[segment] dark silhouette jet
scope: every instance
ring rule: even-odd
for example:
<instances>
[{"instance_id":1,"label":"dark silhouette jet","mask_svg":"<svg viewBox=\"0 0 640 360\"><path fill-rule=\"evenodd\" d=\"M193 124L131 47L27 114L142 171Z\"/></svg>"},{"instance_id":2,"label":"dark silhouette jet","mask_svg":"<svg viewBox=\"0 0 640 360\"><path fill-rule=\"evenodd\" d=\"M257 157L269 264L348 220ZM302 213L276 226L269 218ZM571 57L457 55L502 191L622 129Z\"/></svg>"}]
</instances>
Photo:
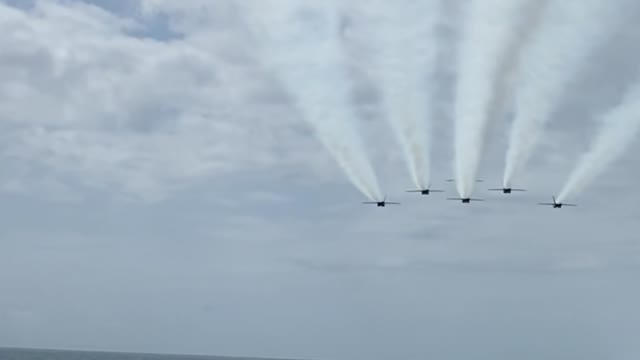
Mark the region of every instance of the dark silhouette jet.
<instances>
[{"instance_id":1,"label":"dark silhouette jet","mask_svg":"<svg viewBox=\"0 0 640 360\"><path fill-rule=\"evenodd\" d=\"M447 198L447 200L453 200L460 201L465 204L469 204L472 201L484 201L483 199L465 198Z\"/></svg>"},{"instance_id":2,"label":"dark silhouette jet","mask_svg":"<svg viewBox=\"0 0 640 360\"><path fill-rule=\"evenodd\" d=\"M554 208L561 208L564 206L570 206L574 207L578 205L574 204L570 204L557 202L556 198L554 196L553 199L553 203L539 203L539 205L542 205L551 206Z\"/></svg>"},{"instance_id":3,"label":"dark silhouette jet","mask_svg":"<svg viewBox=\"0 0 640 360\"><path fill-rule=\"evenodd\" d=\"M502 191L504 195L505 194L510 194L513 192L523 192L527 190L523 189L507 188L506 188L496 188L492 189L487 189L490 191Z\"/></svg>"},{"instance_id":4,"label":"dark silhouette jet","mask_svg":"<svg viewBox=\"0 0 640 360\"><path fill-rule=\"evenodd\" d=\"M421 190L408 190L405 192L414 193L419 193L423 195L428 195L431 193L439 193L443 192L445 191L441 190L423 189Z\"/></svg>"},{"instance_id":5,"label":"dark silhouette jet","mask_svg":"<svg viewBox=\"0 0 640 360\"><path fill-rule=\"evenodd\" d=\"M375 202L363 202L363 204L374 204L378 207L384 207L387 205L400 205L400 203L398 202L387 202L386 199L386 195L383 201Z\"/></svg>"}]
</instances>

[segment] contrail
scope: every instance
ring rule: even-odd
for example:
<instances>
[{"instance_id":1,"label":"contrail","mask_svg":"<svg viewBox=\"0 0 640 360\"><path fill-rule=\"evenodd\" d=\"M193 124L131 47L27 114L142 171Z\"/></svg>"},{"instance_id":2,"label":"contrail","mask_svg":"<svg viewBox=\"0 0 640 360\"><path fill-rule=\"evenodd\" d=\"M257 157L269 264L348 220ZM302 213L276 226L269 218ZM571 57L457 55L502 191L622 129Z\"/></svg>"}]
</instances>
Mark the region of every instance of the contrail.
<instances>
[{"instance_id":1,"label":"contrail","mask_svg":"<svg viewBox=\"0 0 640 360\"><path fill-rule=\"evenodd\" d=\"M515 99L515 117L510 133L503 181L504 187L509 187L514 177L526 164L540 137L551 114L567 85L580 70L585 63L585 59L606 34L609 22L613 17L611 0L585 0L580 2L560 1L555 2L548 13L550 20L533 39L531 46L527 49L526 56L519 78L519 83Z\"/></svg>"},{"instance_id":2,"label":"contrail","mask_svg":"<svg viewBox=\"0 0 640 360\"><path fill-rule=\"evenodd\" d=\"M497 99L503 97L494 95L496 78L503 77L501 68L506 61L495 60L508 58L510 41L515 11L521 3L517 1L486 0L471 0L466 9L468 14L463 31L463 38L459 54L459 75L456 93L457 100L455 107L456 120L455 125L455 167L457 191L461 197L465 198L471 195L483 151L488 123L494 115Z\"/></svg>"},{"instance_id":3,"label":"contrail","mask_svg":"<svg viewBox=\"0 0 640 360\"><path fill-rule=\"evenodd\" d=\"M612 163L622 155L634 141L640 130L640 85L638 85L628 93L622 103L601 118L601 128L594 140L589 150L583 157L572 173L558 196L558 201L562 202L580 192Z\"/></svg>"},{"instance_id":4,"label":"contrail","mask_svg":"<svg viewBox=\"0 0 640 360\"><path fill-rule=\"evenodd\" d=\"M429 86L429 77L433 72L437 53L435 47L435 31L440 0L400 0L394 1L382 0L356 1L363 18L364 36L372 48L373 55L371 60L373 77L378 82L383 99L387 118L403 151L414 185L419 189L427 189L430 185L430 128L429 124L430 110L430 99L433 88Z\"/></svg>"},{"instance_id":5,"label":"contrail","mask_svg":"<svg viewBox=\"0 0 640 360\"><path fill-rule=\"evenodd\" d=\"M351 84L347 70L344 50L340 45L341 18L337 0L314 2L299 0L266 0L245 5L256 25L255 34L265 48L268 65L278 75L321 141L333 156L355 186L367 197L372 200L382 200L382 195L376 177L356 127L355 113L349 101Z\"/></svg>"}]
</instances>

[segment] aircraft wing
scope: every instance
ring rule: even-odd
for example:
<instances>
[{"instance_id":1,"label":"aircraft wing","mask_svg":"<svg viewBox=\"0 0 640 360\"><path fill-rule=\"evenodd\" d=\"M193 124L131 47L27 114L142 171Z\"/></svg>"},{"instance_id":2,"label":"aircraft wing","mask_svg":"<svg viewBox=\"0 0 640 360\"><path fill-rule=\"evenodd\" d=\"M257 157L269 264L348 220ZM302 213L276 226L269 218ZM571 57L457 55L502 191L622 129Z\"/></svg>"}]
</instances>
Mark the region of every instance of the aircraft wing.
<instances>
[{"instance_id":1,"label":"aircraft wing","mask_svg":"<svg viewBox=\"0 0 640 360\"><path fill-rule=\"evenodd\" d=\"M488 191L502 191L505 189L497 188L491 188L493 189L488 189Z\"/></svg>"},{"instance_id":2,"label":"aircraft wing","mask_svg":"<svg viewBox=\"0 0 640 360\"><path fill-rule=\"evenodd\" d=\"M421 192L424 190L406 190L406 192L413 193Z\"/></svg>"},{"instance_id":3,"label":"aircraft wing","mask_svg":"<svg viewBox=\"0 0 640 360\"><path fill-rule=\"evenodd\" d=\"M511 191L523 192L527 191L524 189L511 189Z\"/></svg>"},{"instance_id":4,"label":"aircraft wing","mask_svg":"<svg viewBox=\"0 0 640 360\"><path fill-rule=\"evenodd\" d=\"M442 190L429 190L431 192L433 192L442 193L446 191Z\"/></svg>"},{"instance_id":5,"label":"aircraft wing","mask_svg":"<svg viewBox=\"0 0 640 360\"><path fill-rule=\"evenodd\" d=\"M550 206L555 205L557 204L551 203L538 203L538 205L545 205Z\"/></svg>"},{"instance_id":6,"label":"aircraft wing","mask_svg":"<svg viewBox=\"0 0 640 360\"><path fill-rule=\"evenodd\" d=\"M397 202L385 202L385 204L398 205L402 204L401 203Z\"/></svg>"},{"instance_id":7,"label":"aircraft wing","mask_svg":"<svg viewBox=\"0 0 640 360\"><path fill-rule=\"evenodd\" d=\"M574 204L564 204L564 203L561 205L566 206L570 206L574 207L578 205Z\"/></svg>"},{"instance_id":8,"label":"aircraft wing","mask_svg":"<svg viewBox=\"0 0 640 360\"><path fill-rule=\"evenodd\" d=\"M377 202L362 202L362 204L377 204Z\"/></svg>"},{"instance_id":9,"label":"aircraft wing","mask_svg":"<svg viewBox=\"0 0 640 360\"><path fill-rule=\"evenodd\" d=\"M486 201L483 199L477 199L471 198L470 201Z\"/></svg>"}]
</instances>

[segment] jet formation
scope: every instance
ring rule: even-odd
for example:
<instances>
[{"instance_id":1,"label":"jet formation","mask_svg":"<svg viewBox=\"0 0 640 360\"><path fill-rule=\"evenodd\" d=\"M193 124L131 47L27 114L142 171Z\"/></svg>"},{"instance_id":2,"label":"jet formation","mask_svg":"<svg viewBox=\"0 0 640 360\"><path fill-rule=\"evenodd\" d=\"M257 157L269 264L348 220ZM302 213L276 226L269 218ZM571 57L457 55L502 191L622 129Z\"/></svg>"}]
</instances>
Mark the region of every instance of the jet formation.
<instances>
[{"instance_id":1,"label":"jet formation","mask_svg":"<svg viewBox=\"0 0 640 360\"><path fill-rule=\"evenodd\" d=\"M550 206L555 209L559 209L566 206L573 207L578 206L575 204L571 204L558 202L555 196L552 198L554 202L546 203L538 203L538 205ZM519 188L503 187L501 188L492 188L487 190L490 191L502 192L504 194L511 194L514 192L524 192L527 190ZM464 204L469 204L472 202L480 202L485 201L484 199L465 197L454 197L446 199L452 201L459 201ZM405 190L409 193L415 193L423 195L429 195L432 193L439 193L446 192L443 190L435 190L428 188L422 189ZM375 201L363 202L363 204L375 205L378 207L384 207L387 205L399 205L402 203L396 202L392 202L386 201L386 195L382 201ZM453 179L447 179L446 182L453 182ZM476 180L476 182L483 182L483 180Z\"/></svg>"}]
</instances>

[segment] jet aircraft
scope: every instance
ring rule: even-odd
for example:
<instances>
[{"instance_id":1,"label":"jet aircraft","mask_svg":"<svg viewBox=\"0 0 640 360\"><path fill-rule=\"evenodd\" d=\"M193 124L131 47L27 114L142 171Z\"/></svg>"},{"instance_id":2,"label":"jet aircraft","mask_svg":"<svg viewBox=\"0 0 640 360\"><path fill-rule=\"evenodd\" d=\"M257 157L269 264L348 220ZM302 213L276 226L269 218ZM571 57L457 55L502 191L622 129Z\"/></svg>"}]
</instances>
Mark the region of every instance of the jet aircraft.
<instances>
[{"instance_id":1,"label":"jet aircraft","mask_svg":"<svg viewBox=\"0 0 640 360\"><path fill-rule=\"evenodd\" d=\"M553 199L553 203L539 203L539 205L542 205L551 206L554 208L561 208L564 206L570 206L574 207L578 205L574 204L570 204L558 202L557 201L554 195Z\"/></svg>"},{"instance_id":2,"label":"jet aircraft","mask_svg":"<svg viewBox=\"0 0 640 360\"><path fill-rule=\"evenodd\" d=\"M445 192L442 190L436 190L430 189L426 188L428 189L414 190L408 190L405 192L414 193L419 193L423 195L428 195L431 193L438 193Z\"/></svg>"},{"instance_id":3,"label":"jet aircraft","mask_svg":"<svg viewBox=\"0 0 640 360\"><path fill-rule=\"evenodd\" d=\"M371 202L363 202L363 204L374 204L378 207L384 207L387 205L400 205L400 203L398 202L390 202L386 201L386 195L385 198L384 197L383 201Z\"/></svg>"},{"instance_id":4,"label":"jet aircraft","mask_svg":"<svg viewBox=\"0 0 640 360\"><path fill-rule=\"evenodd\" d=\"M468 204L472 201L484 201L483 199L465 198L447 198L447 200L454 200L458 201L458 200L462 202L463 203Z\"/></svg>"},{"instance_id":5,"label":"jet aircraft","mask_svg":"<svg viewBox=\"0 0 640 360\"><path fill-rule=\"evenodd\" d=\"M523 192L527 190L523 189L518 189L506 187L504 188L499 188L489 189L489 191L502 191L504 195L505 194L510 194L513 192Z\"/></svg>"}]
</instances>

